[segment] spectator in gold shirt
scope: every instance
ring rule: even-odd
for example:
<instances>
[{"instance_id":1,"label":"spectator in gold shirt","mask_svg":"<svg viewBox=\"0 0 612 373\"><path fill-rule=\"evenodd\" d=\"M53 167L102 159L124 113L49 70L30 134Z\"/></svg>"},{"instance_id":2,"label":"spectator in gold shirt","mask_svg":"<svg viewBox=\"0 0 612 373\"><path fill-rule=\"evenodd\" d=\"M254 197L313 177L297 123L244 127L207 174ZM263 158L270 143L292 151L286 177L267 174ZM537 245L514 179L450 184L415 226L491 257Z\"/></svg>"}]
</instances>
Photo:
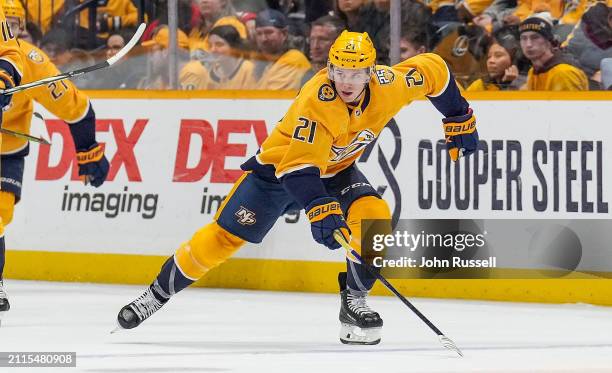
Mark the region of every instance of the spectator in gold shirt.
<instances>
[{"instance_id":1,"label":"spectator in gold shirt","mask_svg":"<svg viewBox=\"0 0 612 373\"><path fill-rule=\"evenodd\" d=\"M304 75L312 67L304 54L298 50L288 48L288 25L286 16L280 12L272 9L268 9L258 13L256 20L256 39L257 49L256 74L259 89L276 90L283 90L299 89Z\"/></svg>"},{"instance_id":2,"label":"spectator in gold shirt","mask_svg":"<svg viewBox=\"0 0 612 373\"><path fill-rule=\"evenodd\" d=\"M526 19L519 25L520 43L523 54L531 61L532 67L529 71L525 88L529 90L548 91L573 91L588 90L588 81L584 72L576 66L570 55L564 54L556 48L558 43L552 33L552 22L547 13L538 13Z\"/></svg>"}]
</instances>

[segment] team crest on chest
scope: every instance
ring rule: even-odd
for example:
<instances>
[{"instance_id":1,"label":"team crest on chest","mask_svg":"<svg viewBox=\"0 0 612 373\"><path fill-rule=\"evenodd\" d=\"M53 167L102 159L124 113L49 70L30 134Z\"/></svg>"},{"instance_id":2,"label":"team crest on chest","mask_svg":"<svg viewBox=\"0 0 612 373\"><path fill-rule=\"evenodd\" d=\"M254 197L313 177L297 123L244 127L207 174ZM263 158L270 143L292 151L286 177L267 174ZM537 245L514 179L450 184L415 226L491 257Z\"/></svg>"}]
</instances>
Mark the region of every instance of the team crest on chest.
<instances>
[{"instance_id":1,"label":"team crest on chest","mask_svg":"<svg viewBox=\"0 0 612 373\"><path fill-rule=\"evenodd\" d=\"M242 206L240 206L240 210L236 211L235 215L237 218L237 222L241 224L242 225L252 225L256 223L256 217L255 219L256 214L250 210Z\"/></svg>"},{"instance_id":2,"label":"team crest on chest","mask_svg":"<svg viewBox=\"0 0 612 373\"><path fill-rule=\"evenodd\" d=\"M27 57L36 63L43 63L44 61L44 59L41 54L36 51L37 50L31 50Z\"/></svg>"},{"instance_id":3,"label":"team crest on chest","mask_svg":"<svg viewBox=\"0 0 612 373\"><path fill-rule=\"evenodd\" d=\"M378 69L380 70L376 70L376 75L378 82L382 85L389 84L393 82L395 77L393 72L391 70L385 69Z\"/></svg>"},{"instance_id":4,"label":"team crest on chest","mask_svg":"<svg viewBox=\"0 0 612 373\"><path fill-rule=\"evenodd\" d=\"M335 162L339 162L352 156L363 150L369 144L376 138L375 134L369 129L365 129L360 132L347 146L343 147L333 145L331 150L332 154L330 161Z\"/></svg>"},{"instance_id":5,"label":"team crest on chest","mask_svg":"<svg viewBox=\"0 0 612 373\"><path fill-rule=\"evenodd\" d=\"M322 101L333 101L336 97L336 93L332 86L328 84L323 84L319 89L318 94L318 98Z\"/></svg>"}]
</instances>

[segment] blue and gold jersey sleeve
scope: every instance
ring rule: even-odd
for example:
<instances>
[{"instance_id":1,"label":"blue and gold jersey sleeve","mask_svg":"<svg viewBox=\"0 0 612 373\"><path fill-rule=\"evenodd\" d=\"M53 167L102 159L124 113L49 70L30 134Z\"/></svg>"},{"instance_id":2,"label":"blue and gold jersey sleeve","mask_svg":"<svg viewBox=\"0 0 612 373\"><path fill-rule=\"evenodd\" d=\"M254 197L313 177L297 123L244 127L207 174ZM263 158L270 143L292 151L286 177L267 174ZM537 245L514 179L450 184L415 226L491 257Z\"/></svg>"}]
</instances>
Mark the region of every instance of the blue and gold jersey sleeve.
<instances>
[{"instance_id":1,"label":"blue and gold jersey sleeve","mask_svg":"<svg viewBox=\"0 0 612 373\"><path fill-rule=\"evenodd\" d=\"M403 92L401 97L407 103L413 100L424 96L428 98L437 109L446 117L461 115L465 114L469 106L467 102L462 96L453 76L444 60L436 54L430 53L424 53L408 59L394 66L393 70L400 72L404 78Z\"/></svg>"}]
</instances>

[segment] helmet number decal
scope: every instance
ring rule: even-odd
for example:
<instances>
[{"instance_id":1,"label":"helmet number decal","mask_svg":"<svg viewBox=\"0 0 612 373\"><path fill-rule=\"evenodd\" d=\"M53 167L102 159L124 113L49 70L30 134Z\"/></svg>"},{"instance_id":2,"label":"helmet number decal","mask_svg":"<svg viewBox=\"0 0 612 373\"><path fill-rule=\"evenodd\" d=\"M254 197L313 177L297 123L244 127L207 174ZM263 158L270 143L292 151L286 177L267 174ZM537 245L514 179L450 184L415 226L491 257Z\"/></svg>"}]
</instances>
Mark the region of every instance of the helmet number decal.
<instances>
[{"instance_id":1,"label":"helmet number decal","mask_svg":"<svg viewBox=\"0 0 612 373\"><path fill-rule=\"evenodd\" d=\"M408 87L411 88L415 86L419 86L423 85L424 81L424 79L422 75L414 68L413 68L405 74L405 79Z\"/></svg>"},{"instance_id":2,"label":"helmet number decal","mask_svg":"<svg viewBox=\"0 0 612 373\"><path fill-rule=\"evenodd\" d=\"M293 134L293 138L300 141L305 142L312 144L314 141L317 124L317 122L304 117L299 117L298 120L302 123L296 126ZM303 134L305 135L304 137L302 132L308 132Z\"/></svg>"}]
</instances>

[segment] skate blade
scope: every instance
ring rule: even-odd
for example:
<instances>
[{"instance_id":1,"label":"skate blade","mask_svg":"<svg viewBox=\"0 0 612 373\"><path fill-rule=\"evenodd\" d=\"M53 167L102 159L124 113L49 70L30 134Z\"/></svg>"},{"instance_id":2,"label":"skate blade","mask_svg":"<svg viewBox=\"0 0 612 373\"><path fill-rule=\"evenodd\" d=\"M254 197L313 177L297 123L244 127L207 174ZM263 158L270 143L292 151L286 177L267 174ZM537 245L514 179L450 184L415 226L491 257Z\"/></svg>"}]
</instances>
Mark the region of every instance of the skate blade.
<instances>
[{"instance_id":1,"label":"skate blade","mask_svg":"<svg viewBox=\"0 0 612 373\"><path fill-rule=\"evenodd\" d=\"M115 328L116 329L111 330L110 334L114 334L118 332L122 332L126 330L127 329L123 328L117 321L117 324Z\"/></svg>"},{"instance_id":2,"label":"skate blade","mask_svg":"<svg viewBox=\"0 0 612 373\"><path fill-rule=\"evenodd\" d=\"M371 328L361 328L357 326L349 324L341 323L341 326L339 336L340 341L344 344L357 345L375 345L381 342L381 333L382 329L381 327Z\"/></svg>"}]
</instances>

